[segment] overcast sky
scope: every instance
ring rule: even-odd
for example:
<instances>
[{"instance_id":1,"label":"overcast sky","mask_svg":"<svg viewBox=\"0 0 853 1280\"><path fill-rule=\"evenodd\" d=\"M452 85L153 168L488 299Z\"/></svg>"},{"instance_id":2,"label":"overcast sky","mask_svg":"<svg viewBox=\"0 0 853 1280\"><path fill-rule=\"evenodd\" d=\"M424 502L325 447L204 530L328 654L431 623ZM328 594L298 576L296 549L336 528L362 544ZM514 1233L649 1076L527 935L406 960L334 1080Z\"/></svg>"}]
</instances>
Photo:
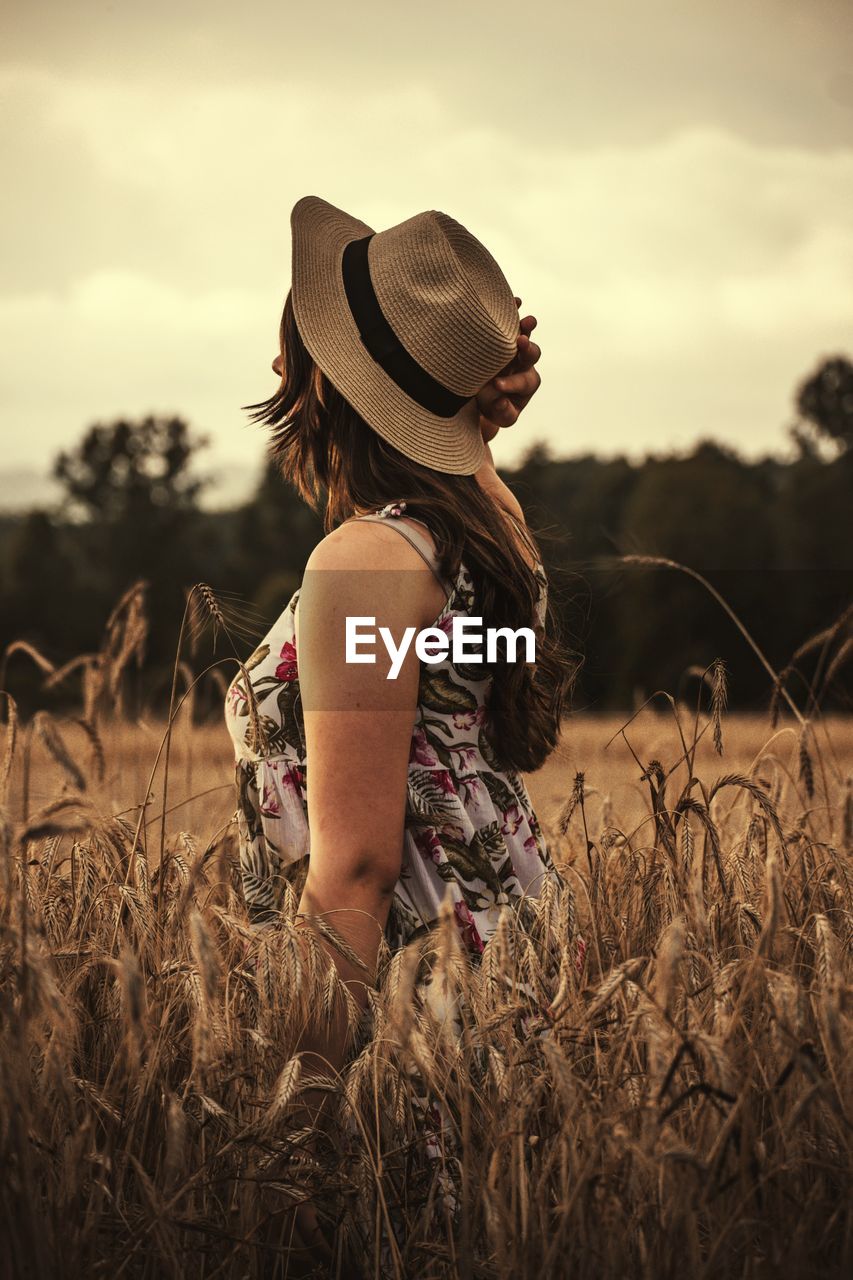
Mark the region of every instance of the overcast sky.
<instances>
[{"instance_id":1,"label":"overcast sky","mask_svg":"<svg viewBox=\"0 0 853 1280\"><path fill-rule=\"evenodd\" d=\"M148 413L179 413L214 441L205 462L238 475L261 464L265 437L240 408L273 392L272 360L290 271L289 212L301 195L318 194L379 230L430 207L454 215L487 245L538 324L543 386L516 427L501 433L493 447L498 464L513 465L534 440L545 440L558 455L682 450L704 435L732 444L748 456L785 452L795 386L826 354L853 354L853 8L849 0L598 1L375 3L129 2L19 0L5 8L0 35L0 151L5 193L0 206L0 398L4 445L0 469L44 469L92 423Z\"/></svg>"}]
</instances>

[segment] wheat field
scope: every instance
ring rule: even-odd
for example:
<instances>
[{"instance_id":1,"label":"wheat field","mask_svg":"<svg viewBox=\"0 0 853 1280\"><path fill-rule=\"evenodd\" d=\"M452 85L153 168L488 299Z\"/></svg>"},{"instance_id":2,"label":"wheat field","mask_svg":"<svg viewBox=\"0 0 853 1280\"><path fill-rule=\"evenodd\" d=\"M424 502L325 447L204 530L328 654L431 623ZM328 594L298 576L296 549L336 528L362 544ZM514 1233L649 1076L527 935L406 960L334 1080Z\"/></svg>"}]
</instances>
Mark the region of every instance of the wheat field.
<instances>
[{"instance_id":1,"label":"wheat field","mask_svg":"<svg viewBox=\"0 0 853 1280\"><path fill-rule=\"evenodd\" d=\"M526 780L563 882L516 916L508 911L477 967L467 962L448 912L430 936L393 955L384 947L365 1016L359 1017L324 946L295 946L296 894L289 893L280 924L258 935L249 930L239 891L230 744L220 719L195 724L179 694L203 663L177 684L172 722L122 717L120 689L140 618L130 594L114 616L101 655L74 668L82 683L78 711L19 719L7 693L2 803L0 1149L5 1266L13 1277L249 1277L321 1274L408 1277L846 1277L853 1269L851 1196L853 721L803 713L778 697L772 717L728 717L722 664L702 682L702 708L662 697L630 718L572 716L549 764ZM302 1025L340 1003L351 1023L350 1058L329 1096L335 1122L314 1132L301 1121L300 1094L316 1085L295 1050ZM317 1206L335 1256L321 1267L295 1236L293 1206L307 1197ZM6 660L41 662L46 686L72 677L20 645Z\"/></svg>"}]
</instances>

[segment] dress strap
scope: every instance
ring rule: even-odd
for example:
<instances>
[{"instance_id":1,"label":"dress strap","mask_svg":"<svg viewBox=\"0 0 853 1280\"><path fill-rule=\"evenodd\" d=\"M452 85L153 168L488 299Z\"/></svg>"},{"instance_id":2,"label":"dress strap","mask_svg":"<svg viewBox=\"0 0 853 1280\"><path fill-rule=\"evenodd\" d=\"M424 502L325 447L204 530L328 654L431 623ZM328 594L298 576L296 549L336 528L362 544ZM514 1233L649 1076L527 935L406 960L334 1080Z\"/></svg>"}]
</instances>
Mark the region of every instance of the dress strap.
<instances>
[{"instance_id":1,"label":"dress strap","mask_svg":"<svg viewBox=\"0 0 853 1280\"><path fill-rule=\"evenodd\" d=\"M402 534L417 551L430 568L449 597L454 589L455 584L440 573L437 557L430 541L423 533L398 519L405 509L405 502L388 503L380 512L361 515L351 519L362 521L381 521L388 524ZM414 521L426 529L424 522L407 515L406 520Z\"/></svg>"}]
</instances>

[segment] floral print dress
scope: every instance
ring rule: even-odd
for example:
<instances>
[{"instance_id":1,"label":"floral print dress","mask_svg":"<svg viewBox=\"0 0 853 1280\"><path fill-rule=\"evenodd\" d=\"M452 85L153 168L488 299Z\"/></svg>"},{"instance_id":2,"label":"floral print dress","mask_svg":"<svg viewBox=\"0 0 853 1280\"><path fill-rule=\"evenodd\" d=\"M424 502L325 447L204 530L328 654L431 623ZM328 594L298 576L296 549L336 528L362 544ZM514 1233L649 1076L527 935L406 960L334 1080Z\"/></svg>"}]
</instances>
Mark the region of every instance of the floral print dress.
<instances>
[{"instance_id":1,"label":"floral print dress","mask_svg":"<svg viewBox=\"0 0 853 1280\"><path fill-rule=\"evenodd\" d=\"M483 666L453 664L450 651L438 662L422 664L417 707L412 726L402 864L386 927L386 938L393 951L434 925L443 896L450 893L462 943L476 957L496 928L502 906L538 896L548 875L558 878L524 782L517 771L504 766L485 731L486 701L492 677L479 674ZM258 926L274 918L281 905L284 879L291 879L311 850L307 811L307 769L294 618L301 587L244 666L254 693L254 710L250 707L242 671L233 679L226 696L226 721L235 747L241 877L250 920ZM470 615L474 600L472 581L463 563L451 585L442 579L431 542L402 516L406 502L400 501L355 519L388 520L417 549L450 594L434 625L451 633L453 617ZM535 568L542 586L536 625L543 626L547 584L541 562Z\"/></svg>"}]
</instances>

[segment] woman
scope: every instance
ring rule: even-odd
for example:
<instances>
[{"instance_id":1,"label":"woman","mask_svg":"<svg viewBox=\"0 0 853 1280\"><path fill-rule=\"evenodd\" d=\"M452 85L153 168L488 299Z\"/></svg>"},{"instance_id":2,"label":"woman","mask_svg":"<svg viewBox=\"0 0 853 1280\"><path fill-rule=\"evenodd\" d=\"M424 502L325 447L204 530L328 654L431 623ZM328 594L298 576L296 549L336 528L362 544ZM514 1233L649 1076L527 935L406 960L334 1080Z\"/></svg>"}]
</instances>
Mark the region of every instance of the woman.
<instances>
[{"instance_id":1,"label":"woman","mask_svg":"<svg viewBox=\"0 0 853 1280\"><path fill-rule=\"evenodd\" d=\"M282 382L270 400L250 407L252 419L272 426L271 453L283 475L315 510L325 501L325 537L310 555L301 585L251 659L229 689L225 711L237 758L242 878L250 919L259 926L276 917L285 878L301 886L300 918L330 914L330 921L365 965L363 970L332 948L334 962L361 1007L366 1003L365 974L374 975L381 933L394 949L429 929L447 892L464 947L477 959L507 903L519 909L555 871L520 772L539 768L556 744L572 667L549 631L545 576L519 503L497 475L488 443L500 427L512 424L539 384L533 316L519 322L519 305L494 258L468 230L444 213L429 210L380 233L318 197L308 196L292 210L292 286L285 303L274 370ZM536 636L535 664L503 647L494 661L425 661L411 643L393 680L380 644L374 662L345 660L346 619L370 619L398 642L409 629L449 634L454 618L468 616L488 627L531 628ZM301 1048L317 1070L339 1069L345 1057L344 1017L334 1027L318 1026Z\"/></svg>"}]
</instances>

